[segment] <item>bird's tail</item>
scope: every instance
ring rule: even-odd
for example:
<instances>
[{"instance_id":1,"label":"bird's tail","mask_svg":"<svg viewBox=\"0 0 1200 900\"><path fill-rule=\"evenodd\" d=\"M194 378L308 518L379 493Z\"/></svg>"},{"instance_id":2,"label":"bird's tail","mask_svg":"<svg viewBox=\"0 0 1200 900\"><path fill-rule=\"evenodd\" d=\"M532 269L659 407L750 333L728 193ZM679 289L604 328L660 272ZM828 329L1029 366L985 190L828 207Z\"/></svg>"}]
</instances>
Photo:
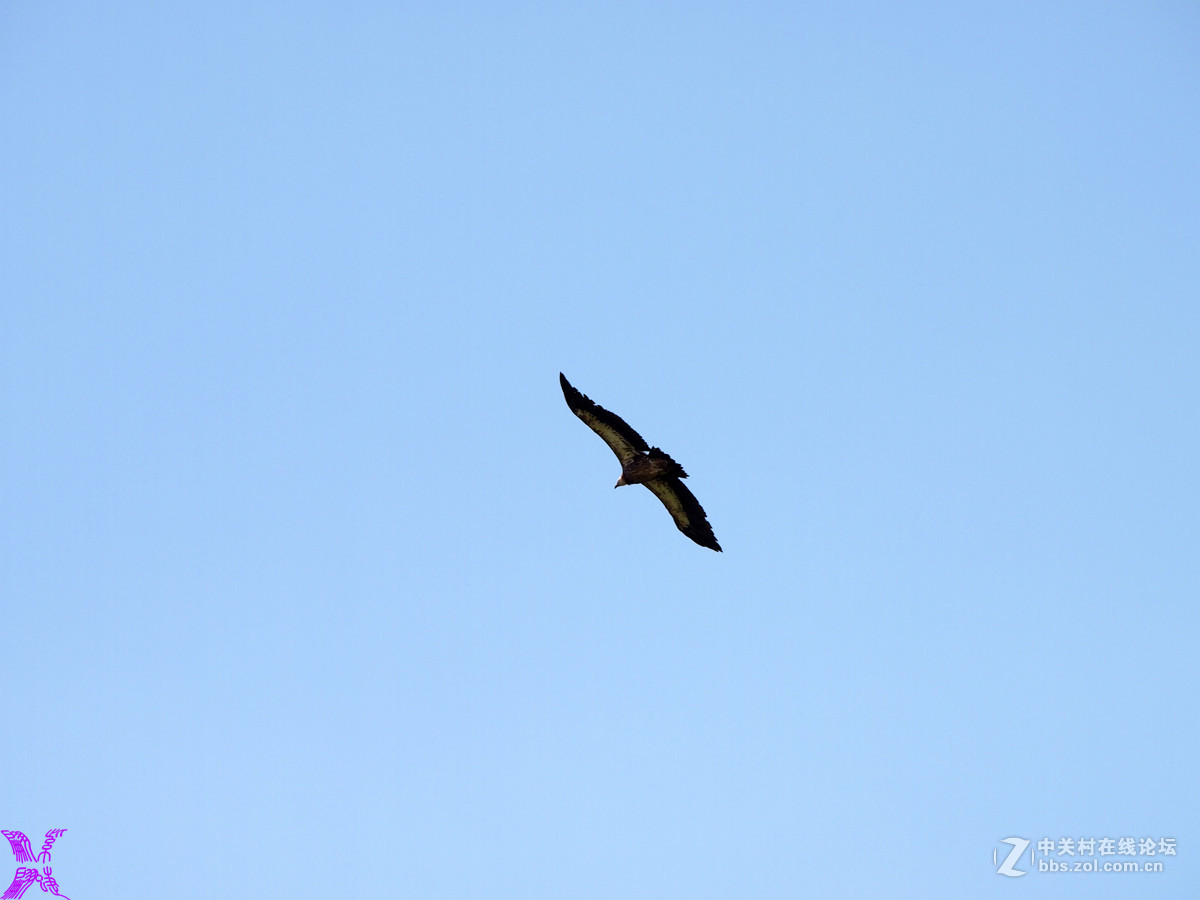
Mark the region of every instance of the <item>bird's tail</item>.
<instances>
[{"instance_id":1,"label":"bird's tail","mask_svg":"<svg viewBox=\"0 0 1200 900\"><path fill-rule=\"evenodd\" d=\"M666 474L670 476L681 478L688 478L687 474L681 465L677 463L667 454L656 447L651 447L648 452L648 457L652 459L661 460L665 461L670 464L671 468Z\"/></svg>"}]
</instances>

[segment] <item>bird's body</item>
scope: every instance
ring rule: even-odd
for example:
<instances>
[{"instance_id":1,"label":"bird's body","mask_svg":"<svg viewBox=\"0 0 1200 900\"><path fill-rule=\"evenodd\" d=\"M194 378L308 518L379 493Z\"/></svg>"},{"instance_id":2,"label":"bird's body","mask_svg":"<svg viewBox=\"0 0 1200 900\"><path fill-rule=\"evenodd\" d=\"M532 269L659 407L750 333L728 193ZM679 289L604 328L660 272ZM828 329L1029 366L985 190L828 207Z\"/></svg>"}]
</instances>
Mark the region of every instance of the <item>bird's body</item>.
<instances>
[{"instance_id":1,"label":"bird's body","mask_svg":"<svg viewBox=\"0 0 1200 900\"><path fill-rule=\"evenodd\" d=\"M664 477L686 478L687 474L679 464L657 448L652 448L646 453L637 453L623 462L622 475L615 486L642 484Z\"/></svg>"},{"instance_id":2,"label":"bird's body","mask_svg":"<svg viewBox=\"0 0 1200 900\"><path fill-rule=\"evenodd\" d=\"M607 443L622 464L622 474L615 486L643 484L657 496L672 516L678 529L699 545L722 552L703 509L681 479L688 477L683 468L659 448L648 446L644 439L621 418L600 406L574 388L560 372L560 383L569 408Z\"/></svg>"}]
</instances>

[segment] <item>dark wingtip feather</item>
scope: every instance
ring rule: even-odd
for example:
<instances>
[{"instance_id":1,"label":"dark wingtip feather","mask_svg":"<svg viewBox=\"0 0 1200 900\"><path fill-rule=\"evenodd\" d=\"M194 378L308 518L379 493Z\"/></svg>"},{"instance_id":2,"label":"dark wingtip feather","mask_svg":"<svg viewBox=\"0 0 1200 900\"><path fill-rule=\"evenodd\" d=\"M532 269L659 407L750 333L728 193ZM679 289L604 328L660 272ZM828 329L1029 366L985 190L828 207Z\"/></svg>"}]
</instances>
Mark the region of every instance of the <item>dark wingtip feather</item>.
<instances>
[{"instance_id":1,"label":"dark wingtip feather","mask_svg":"<svg viewBox=\"0 0 1200 900\"><path fill-rule=\"evenodd\" d=\"M573 411L578 405L576 398L581 396L577 390L573 387L560 371L560 385L568 405Z\"/></svg>"},{"instance_id":2,"label":"dark wingtip feather","mask_svg":"<svg viewBox=\"0 0 1200 900\"><path fill-rule=\"evenodd\" d=\"M678 529L700 546L719 552L723 552L703 511L697 502L695 511L699 513L699 518L693 520L691 527Z\"/></svg>"}]
</instances>

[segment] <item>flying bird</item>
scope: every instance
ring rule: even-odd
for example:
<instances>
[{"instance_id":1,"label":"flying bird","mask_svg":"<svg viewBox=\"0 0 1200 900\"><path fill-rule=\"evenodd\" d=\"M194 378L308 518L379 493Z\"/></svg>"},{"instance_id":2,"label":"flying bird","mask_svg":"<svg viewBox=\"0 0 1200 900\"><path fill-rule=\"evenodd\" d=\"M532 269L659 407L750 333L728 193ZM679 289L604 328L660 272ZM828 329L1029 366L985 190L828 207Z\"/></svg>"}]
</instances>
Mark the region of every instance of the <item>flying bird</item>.
<instances>
[{"instance_id":1,"label":"flying bird","mask_svg":"<svg viewBox=\"0 0 1200 900\"><path fill-rule=\"evenodd\" d=\"M595 403L572 386L561 372L560 382L567 404L574 414L599 435L612 450L622 464L622 474L614 487L642 483L664 504L680 531L699 545L721 553L721 548L716 539L702 507L681 479L688 477L683 468L659 448L648 446L645 440L620 417Z\"/></svg>"}]
</instances>

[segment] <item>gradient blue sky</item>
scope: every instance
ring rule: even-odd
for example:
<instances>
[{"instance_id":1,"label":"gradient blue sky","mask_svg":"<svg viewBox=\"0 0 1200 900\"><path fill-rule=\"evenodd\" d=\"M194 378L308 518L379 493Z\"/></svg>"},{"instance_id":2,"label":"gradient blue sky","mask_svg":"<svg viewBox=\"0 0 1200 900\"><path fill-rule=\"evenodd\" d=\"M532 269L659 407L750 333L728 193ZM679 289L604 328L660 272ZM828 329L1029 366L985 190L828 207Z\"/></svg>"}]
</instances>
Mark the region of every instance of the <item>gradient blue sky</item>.
<instances>
[{"instance_id":1,"label":"gradient blue sky","mask_svg":"<svg viewBox=\"0 0 1200 900\"><path fill-rule=\"evenodd\" d=\"M66 826L53 860L64 893L77 900L154 896L501 898L1192 898L1200 878L1197 688L1200 627L1200 9L1192 2L1015 3L5 3L0 11L0 346L4 727L0 825L33 834ZM564 406L558 371L682 461L726 551L716 555L684 539L648 491L614 488L616 459ZM996 875L991 855L1006 837L1175 837L1179 854L1151 875Z\"/></svg>"}]
</instances>

